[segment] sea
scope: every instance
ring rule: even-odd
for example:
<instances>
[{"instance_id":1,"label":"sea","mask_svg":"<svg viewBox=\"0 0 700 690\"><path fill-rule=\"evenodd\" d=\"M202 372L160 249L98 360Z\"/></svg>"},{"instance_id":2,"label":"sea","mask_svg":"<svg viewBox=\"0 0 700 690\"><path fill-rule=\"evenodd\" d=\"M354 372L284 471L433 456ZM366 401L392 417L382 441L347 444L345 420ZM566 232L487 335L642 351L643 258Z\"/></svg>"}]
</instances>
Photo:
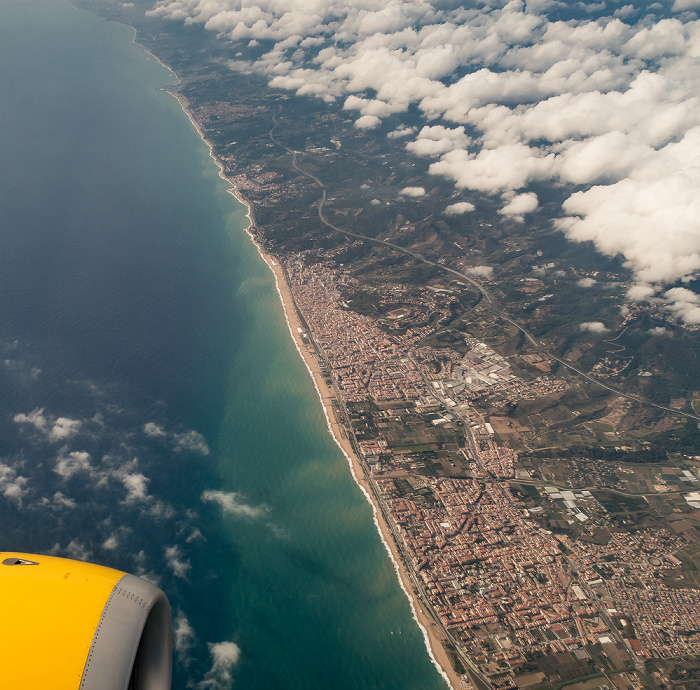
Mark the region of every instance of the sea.
<instances>
[{"instance_id":1,"label":"sea","mask_svg":"<svg viewBox=\"0 0 700 690\"><path fill-rule=\"evenodd\" d=\"M167 88L176 77L134 43L134 31L57 0L0 0L0 549L82 558L144 576L162 587L171 601L175 633L174 688L430 690L447 687L434 665L373 519L372 508L353 480L348 463L330 435L316 391L291 338L271 273L246 232L246 209L232 197L200 137Z\"/></svg>"}]
</instances>

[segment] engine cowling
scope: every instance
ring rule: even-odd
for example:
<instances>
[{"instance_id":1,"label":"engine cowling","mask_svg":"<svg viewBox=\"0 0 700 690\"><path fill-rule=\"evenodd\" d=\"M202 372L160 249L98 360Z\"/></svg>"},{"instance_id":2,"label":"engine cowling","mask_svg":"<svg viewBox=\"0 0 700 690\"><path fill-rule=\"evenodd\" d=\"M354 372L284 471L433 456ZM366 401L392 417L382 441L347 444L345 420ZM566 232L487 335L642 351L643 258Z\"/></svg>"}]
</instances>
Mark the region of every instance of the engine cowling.
<instances>
[{"instance_id":1,"label":"engine cowling","mask_svg":"<svg viewBox=\"0 0 700 690\"><path fill-rule=\"evenodd\" d=\"M0 551L0 647L3 662L0 674L2 687L20 687L37 690L170 690L172 669L172 627L170 607L165 594L156 586L136 576L101 566L64 558Z\"/></svg>"}]
</instances>

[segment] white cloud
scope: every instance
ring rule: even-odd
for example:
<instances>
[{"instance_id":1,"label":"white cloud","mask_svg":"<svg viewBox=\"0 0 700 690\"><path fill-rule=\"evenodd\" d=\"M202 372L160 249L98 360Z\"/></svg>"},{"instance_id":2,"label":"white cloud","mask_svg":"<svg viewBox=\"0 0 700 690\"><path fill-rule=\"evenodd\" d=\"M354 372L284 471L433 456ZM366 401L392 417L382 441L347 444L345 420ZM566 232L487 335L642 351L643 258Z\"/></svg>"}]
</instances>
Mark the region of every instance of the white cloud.
<instances>
[{"instance_id":1,"label":"white cloud","mask_svg":"<svg viewBox=\"0 0 700 690\"><path fill-rule=\"evenodd\" d=\"M34 427L37 431L41 432L52 442L63 441L71 438L78 433L82 425L82 421L72 419L65 417L60 417L52 420L50 416L46 415L43 408L38 408L27 414L22 413L14 415L13 422L20 424L28 424Z\"/></svg>"},{"instance_id":2,"label":"white cloud","mask_svg":"<svg viewBox=\"0 0 700 690\"><path fill-rule=\"evenodd\" d=\"M386 135L390 139L395 139L407 137L414 133L416 131L416 127L411 127L402 125L395 130L391 131Z\"/></svg>"},{"instance_id":3,"label":"white cloud","mask_svg":"<svg viewBox=\"0 0 700 690\"><path fill-rule=\"evenodd\" d=\"M22 498L28 491L27 486L28 482L27 478L18 475L15 469L1 462L0 463L0 491L4 497L15 501L18 505L22 505Z\"/></svg>"},{"instance_id":4,"label":"white cloud","mask_svg":"<svg viewBox=\"0 0 700 690\"><path fill-rule=\"evenodd\" d=\"M118 538L116 534L112 534L102 543L102 548L109 551L113 551L117 549L119 545Z\"/></svg>"},{"instance_id":5,"label":"white cloud","mask_svg":"<svg viewBox=\"0 0 700 690\"><path fill-rule=\"evenodd\" d=\"M688 289L680 287L676 287L666 291L663 296L668 302L667 309L688 324L700 324L700 296Z\"/></svg>"},{"instance_id":6,"label":"white cloud","mask_svg":"<svg viewBox=\"0 0 700 690\"><path fill-rule=\"evenodd\" d=\"M489 280L492 278L494 269L492 267L484 265L477 266L473 266L466 269L465 272L470 275L480 278L483 278Z\"/></svg>"},{"instance_id":7,"label":"white cloud","mask_svg":"<svg viewBox=\"0 0 700 690\"><path fill-rule=\"evenodd\" d=\"M49 440L54 442L71 438L77 434L81 426L81 421L62 417L56 420L49 434Z\"/></svg>"},{"instance_id":8,"label":"white cloud","mask_svg":"<svg viewBox=\"0 0 700 690\"><path fill-rule=\"evenodd\" d=\"M225 513L245 518L254 519L261 517L269 512L269 508L263 505L259 506L251 506L241 501L241 494L234 492L227 492L216 490L207 490L202 493L201 498L202 501L216 503L222 508Z\"/></svg>"},{"instance_id":9,"label":"white cloud","mask_svg":"<svg viewBox=\"0 0 700 690\"><path fill-rule=\"evenodd\" d=\"M179 662L186 666L190 660L190 651L194 645L196 640L195 632L187 617L182 611L178 611L174 617L173 626L173 638L174 646Z\"/></svg>"},{"instance_id":10,"label":"white cloud","mask_svg":"<svg viewBox=\"0 0 700 690\"><path fill-rule=\"evenodd\" d=\"M359 129L374 129L378 127L381 123L380 118L375 115L364 115L354 121L354 126Z\"/></svg>"},{"instance_id":11,"label":"white cloud","mask_svg":"<svg viewBox=\"0 0 700 690\"><path fill-rule=\"evenodd\" d=\"M44 413L44 408L34 410L28 414L21 413L14 415L13 420L15 423L22 424L29 424L33 426L39 431L46 432L48 428L48 421Z\"/></svg>"},{"instance_id":12,"label":"white cloud","mask_svg":"<svg viewBox=\"0 0 700 690\"><path fill-rule=\"evenodd\" d=\"M453 129L438 125L423 127L415 140L406 144L406 148L414 154L425 157L438 157L452 150L465 148L471 143L471 138L465 134L465 128L461 126Z\"/></svg>"},{"instance_id":13,"label":"white cloud","mask_svg":"<svg viewBox=\"0 0 700 690\"><path fill-rule=\"evenodd\" d=\"M474 211L475 209L475 205L469 202L456 202L456 203L448 205L445 209L443 213L448 216L457 216Z\"/></svg>"},{"instance_id":14,"label":"white cloud","mask_svg":"<svg viewBox=\"0 0 700 690\"><path fill-rule=\"evenodd\" d=\"M210 450L203 436L195 431L190 431L174 435L175 451L190 451L199 453L203 455L209 455Z\"/></svg>"},{"instance_id":15,"label":"white cloud","mask_svg":"<svg viewBox=\"0 0 700 690\"><path fill-rule=\"evenodd\" d=\"M133 556L135 565L133 569L136 575L160 587L161 585L161 575L147 569L147 556L145 551L143 549Z\"/></svg>"},{"instance_id":16,"label":"white cloud","mask_svg":"<svg viewBox=\"0 0 700 690\"><path fill-rule=\"evenodd\" d=\"M57 507L67 508L72 509L77 507L77 502L73 499L66 496L61 492L55 492L53 495L53 505Z\"/></svg>"},{"instance_id":17,"label":"white cloud","mask_svg":"<svg viewBox=\"0 0 700 690\"><path fill-rule=\"evenodd\" d=\"M626 297L631 301L646 301L650 299L655 295L656 291L651 285L645 284L637 284L628 289Z\"/></svg>"},{"instance_id":18,"label":"white cloud","mask_svg":"<svg viewBox=\"0 0 700 690\"><path fill-rule=\"evenodd\" d=\"M600 333L604 333L608 332L608 328L600 321L596 321L592 322L586 322L579 324L579 329L584 332Z\"/></svg>"},{"instance_id":19,"label":"white cloud","mask_svg":"<svg viewBox=\"0 0 700 690\"><path fill-rule=\"evenodd\" d=\"M206 674L203 680L198 683L197 687L201 690L227 690L231 688L233 683L233 670L240 658L240 648L233 642L226 641L218 643L209 643L209 650L212 660L212 665L210 669Z\"/></svg>"},{"instance_id":20,"label":"white cloud","mask_svg":"<svg viewBox=\"0 0 700 690\"><path fill-rule=\"evenodd\" d=\"M182 550L179 545L174 545L170 547L166 547L164 552L167 565L172 571L175 576L186 580L191 570L191 564L189 560L185 558Z\"/></svg>"},{"instance_id":21,"label":"white cloud","mask_svg":"<svg viewBox=\"0 0 700 690\"><path fill-rule=\"evenodd\" d=\"M153 438L162 437L166 436L165 430L160 426L152 422L144 424L143 430L146 435Z\"/></svg>"},{"instance_id":22,"label":"white cloud","mask_svg":"<svg viewBox=\"0 0 700 690\"><path fill-rule=\"evenodd\" d=\"M140 473L124 473L121 477L122 482L127 491L126 503L132 503L141 502L149 500L148 487L149 479Z\"/></svg>"},{"instance_id":23,"label":"white cloud","mask_svg":"<svg viewBox=\"0 0 700 690\"><path fill-rule=\"evenodd\" d=\"M514 219L522 222L524 218L524 214L532 212L538 208L538 197L533 193L525 193L512 197L505 206L498 211L499 214L511 217Z\"/></svg>"},{"instance_id":24,"label":"white cloud","mask_svg":"<svg viewBox=\"0 0 700 690\"><path fill-rule=\"evenodd\" d=\"M194 527L191 532L188 536L185 541L189 543L200 541L206 541L206 539L199 528Z\"/></svg>"},{"instance_id":25,"label":"white cloud","mask_svg":"<svg viewBox=\"0 0 700 690\"><path fill-rule=\"evenodd\" d=\"M352 95L347 97L343 106L343 110L358 110L364 116L368 116L377 118L377 125L381 122L381 117L385 117L395 112L398 108L378 99L372 99L362 98Z\"/></svg>"},{"instance_id":26,"label":"white cloud","mask_svg":"<svg viewBox=\"0 0 700 690\"><path fill-rule=\"evenodd\" d=\"M78 540L72 540L66 548L67 554L72 558L82 561L90 561L92 558L92 553L83 543Z\"/></svg>"},{"instance_id":27,"label":"white cloud","mask_svg":"<svg viewBox=\"0 0 700 690\"><path fill-rule=\"evenodd\" d=\"M604 253L610 256L623 255L626 264L640 281L655 284L690 278L700 270L700 233L694 229L700 221L700 204L696 182L680 170L664 178L652 180L640 180L626 179L612 185L595 187L573 194L564 204L564 210L569 214L568 218L560 220L558 224L568 237L577 241L592 241ZM700 182L700 166L696 175Z\"/></svg>"},{"instance_id":28,"label":"white cloud","mask_svg":"<svg viewBox=\"0 0 700 690\"><path fill-rule=\"evenodd\" d=\"M426 195L426 190L422 187L416 187L408 186L410 187L405 187L400 190L399 194L405 196L417 198Z\"/></svg>"},{"instance_id":29,"label":"white cloud","mask_svg":"<svg viewBox=\"0 0 700 690\"><path fill-rule=\"evenodd\" d=\"M675 0L672 7L673 11L679 12L689 10L695 10L700 9L700 0Z\"/></svg>"},{"instance_id":30,"label":"white cloud","mask_svg":"<svg viewBox=\"0 0 700 690\"><path fill-rule=\"evenodd\" d=\"M151 501L149 496L148 506L149 504L148 514L153 517L165 520L169 520L173 518L175 514L173 507L160 500Z\"/></svg>"},{"instance_id":31,"label":"white cloud","mask_svg":"<svg viewBox=\"0 0 700 690\"><path fill-rule=\"evenodd\" d=\"M463 150L455 150L445 154L440 161L431 164L429 170L433 174L443 176L453 180L458 188L467 188L491 194L499 192L521 189L531 182L549 178L554 164L554 154L543 155L539 149L532 148L520 143L504 145L494 149L483 149L475 155Z\"/></svg>"},{"instance_id":32,"label":"white cloud","mask_svg":"<svg viewBox=\"0 0 700 690\"><path fill-rule=\"evenodd\" d=\"M538 182L562 187L566 198L557 227L575 242L592 242L604 255L621 256L636 280L663 292L664 287L700 275L700 23L689 11L700 10L700 0L674 0L675 17L658 18L654 6L634 6L620 2L582 5L591 18L563 20L553 16L561 3L551 0L484 2L478 6L429 0L397 0L378 6L359 0L260 0L251 5L235 0L160 0L150 14L200 24L229 40L265 44L267 52L249 62L243 55L231 68L267 75L272 87L342 103L347 110L361 113L354 125L361 129L376 129L385 118L392 118L391 141L418 133L406 146L415 155L437 158L428 169L464 188L487 194L529 193L528 186ZM516 208L529 197L513 197L502 211L518 220L533 208ZM680 319L695 318L687 306L674 311Z\"/></svg>"},{"instance_id":33,"label":"white cloud","mask_svg":"<svg viewBox=\"0 0 700 690\"><path fill-rule=\"evenodd\" d=\"M51 550L49 552L50 555L62 556L66 556L73 559L81 561L92 561L92 552L80 540L71 540L65 548L62 548L59 543L55 543Z\"/></svg>"},{"instance_id":34,"label":"white cloud","mask_svg":"<svg viewBox=\"0 0 700 690\"><path fill-rule=\"evenodd\" d=\"M179 433L169 433L161 426L153 422L145 423L142 429L147 437L154 438L171 439L176 451L190 451L199 453L203 455L207 455L211 452L205 439L202 435L193 430Z\"/></svg>"},{"instance_id":35,"label":"white cloud","mask_svg":"<svg viewBox=\"0 0 700 690\"><path fill-rule=\"evenodd\" d=\"M62 477L67 479L82 471L92 475L94 469L91 464L91 457L89 453L84 451L75 451L67 453L64 451L58 456L54 470L58 474Z\"/></svg>"},{"instance_id":36,"label":"white cloud","mask_svg":"<svg viewBox=\"0 0 700 690\"><path fill-rule=\"evenodd\" d=\"M626 5L614 11L614 16L623 19L628 18L634 15L637 11L633 5Z\"/></svg>"},{"instance_id":37,"label":"white cloud","mask_svg":"<svg viewBox=\"0 0 700 690\"><path fill-rule=\"evenodd\" d=\"M584 288L590 288L597 284L597 282L594 278L586 277L577 281L577 286Z\"/></svg>"}]
</instances>

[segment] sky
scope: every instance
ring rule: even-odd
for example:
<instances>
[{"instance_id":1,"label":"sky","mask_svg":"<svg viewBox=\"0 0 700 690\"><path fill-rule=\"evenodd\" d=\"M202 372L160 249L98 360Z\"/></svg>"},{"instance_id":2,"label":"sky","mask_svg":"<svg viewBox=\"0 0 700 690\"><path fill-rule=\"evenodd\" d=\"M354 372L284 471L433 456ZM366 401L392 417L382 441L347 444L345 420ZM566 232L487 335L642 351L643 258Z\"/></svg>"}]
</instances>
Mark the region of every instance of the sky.
<instances>
[{"instance_id":1,"label":"sky","mask_svg":"<svg viewBox=\"0 0 700 690\"><path fill-rule=\"evenodd\" d=\"M197 23L242 47L241 57L231 61L231 68L265 74L273 87L339 104L353 118L356 129L373 130L392 123L388 136L409 154L430 159L430 174L448 179L459 189L498 199L502 216L521 222L541 204L532 185L555 185L565 194L555 226L576 242L591 241L604 255L621 256L636 282L627 295L630 301L655 301L685 323L700 324L700 297L683 285L700 272L700 0L669 0L647 3L606 0L574 3L555 0L456 2L452 0L395 0L385 3L363 0L159 0L147 14L180 22ZM458 215L475 210L467 201L449 205L447 215ZM419 197L420 186L407 193Z\"/></svg>"}]
</instances>

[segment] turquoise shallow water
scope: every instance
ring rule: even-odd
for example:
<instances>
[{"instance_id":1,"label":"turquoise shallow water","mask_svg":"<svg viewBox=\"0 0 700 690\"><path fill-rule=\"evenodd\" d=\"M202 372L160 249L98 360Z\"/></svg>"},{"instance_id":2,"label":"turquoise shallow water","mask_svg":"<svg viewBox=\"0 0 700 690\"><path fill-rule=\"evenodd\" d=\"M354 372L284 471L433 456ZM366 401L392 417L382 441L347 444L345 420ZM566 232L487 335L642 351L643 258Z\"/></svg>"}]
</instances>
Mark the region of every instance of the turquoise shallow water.
<instances>
[{"instance_id":1,"label":"turquoise shallow water","mask_svg":"<svg viewBox=\"0 0 700 690\"><path fill-rule=\"evenodd\" d=\"M352 480L347 463L330 437L316 393L289 336L271 274L244 232L245 210L229 195L207 150L174 99L162 90L174 77L132 44L132 30L102 21L59 0L0 0L0 439L0 548L55 553L92 560L148 576L164 588L174 606L177 647L174 688L386 688L426 690L443 687L374 525L370 507Z\"/></svg>"}]
</instances>

